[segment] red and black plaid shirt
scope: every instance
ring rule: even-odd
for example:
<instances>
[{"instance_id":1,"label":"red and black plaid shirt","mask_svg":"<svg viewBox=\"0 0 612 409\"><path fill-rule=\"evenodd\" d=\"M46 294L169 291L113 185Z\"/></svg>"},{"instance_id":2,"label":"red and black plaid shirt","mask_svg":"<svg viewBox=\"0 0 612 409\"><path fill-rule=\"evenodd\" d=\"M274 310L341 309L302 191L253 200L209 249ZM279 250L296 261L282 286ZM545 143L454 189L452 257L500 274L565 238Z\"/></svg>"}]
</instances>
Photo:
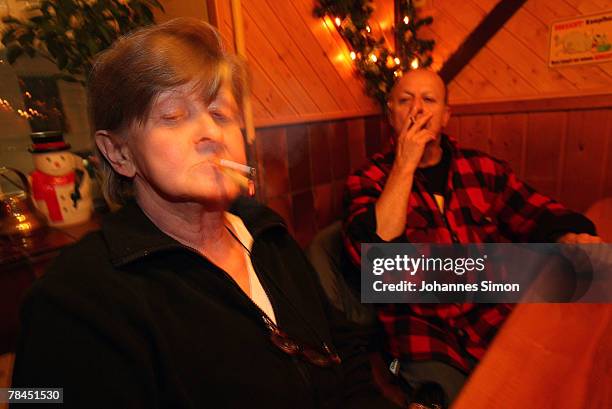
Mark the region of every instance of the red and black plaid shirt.
<instances>
[{"instance_id":1,"label":"red and black plaid shirt","mask_svg":"<svg viewBox=\"0 0 612 409\"><path fill-rule=\"evenodd\" d=\"M432 195L428 192L423 176L417 170L408 204L406 231L392 242L441 243L550 242L566 232L585 232L595 234L593 224L583 216L570 211L554 200L539 193L518 179L506 164L476 150L460 150L450 138L442 136L443 149L450 151L450 167L445 191L444 214L440 212ZM386 331L388 352L394 357L411 361L438 360L449 364L469 374L475 362L481 359L498 329L513 309L510 304L385 304L378 307L378 316ZM353 262L360 267L360 248L362 243L379 243L384 241L376 234L376 221L374 207L384 187L395 157L394 152L374 155L369 164L348 178L345 202L346 215L344 229L345 245Z\"/></svg>"}]
</instances>

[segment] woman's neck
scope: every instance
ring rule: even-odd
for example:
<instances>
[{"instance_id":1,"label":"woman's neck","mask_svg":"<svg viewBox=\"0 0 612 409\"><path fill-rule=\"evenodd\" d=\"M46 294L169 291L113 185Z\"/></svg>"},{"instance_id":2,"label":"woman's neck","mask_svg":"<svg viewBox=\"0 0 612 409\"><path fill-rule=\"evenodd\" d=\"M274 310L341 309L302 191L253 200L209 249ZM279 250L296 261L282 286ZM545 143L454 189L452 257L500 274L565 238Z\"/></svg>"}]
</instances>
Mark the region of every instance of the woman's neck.
<instances>
[{"instance_id":1,"label":"woman's neck","mask_svg":"<svg viewBox=\"0 0 612 409\"><path fill-rule=\"evenodd\" d=\"M182 244L204 253L208 253L227 244L227 239L232 240L226 229L225 211L221 209L208 209L201 204L192 202L170 202L151 192L139 192L137 188L136 200L143 211L152 222L162 231Z\"/></svg>"}]
</instances>

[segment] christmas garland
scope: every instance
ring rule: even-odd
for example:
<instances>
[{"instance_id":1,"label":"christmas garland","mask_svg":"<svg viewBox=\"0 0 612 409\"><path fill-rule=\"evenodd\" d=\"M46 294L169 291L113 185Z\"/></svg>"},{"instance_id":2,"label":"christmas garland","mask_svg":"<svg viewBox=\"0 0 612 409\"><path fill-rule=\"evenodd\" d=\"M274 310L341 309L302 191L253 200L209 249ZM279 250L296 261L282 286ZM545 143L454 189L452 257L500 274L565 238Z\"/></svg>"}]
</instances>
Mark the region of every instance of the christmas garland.
<instances>
[{"instance_id":1,"label":"christmas garland","mask_svg":"<svg viewBox=\"0 0 612 409\"><path fill-rule=\"evenodd\" d=\"M434 40L422 39L418 37L418 31L421 27L432 23L432 17L420 18L417 14L416 6L421 2L414 0L396 0L396 13L400 13L401 18L393 29L396 45L396 50L390 49L383 38L375 38L368 22L373 10L370 0L318 0L318 4L314 10L315 16L325 19L327 23L335 26L350 48L350 57L354 62L356 68L365 80L366 93L377 100L385 110L387 97L397 77L401 76L405 70L429 66L432 62L431 52L435 44Z\"/></svg>"}]
</instances>

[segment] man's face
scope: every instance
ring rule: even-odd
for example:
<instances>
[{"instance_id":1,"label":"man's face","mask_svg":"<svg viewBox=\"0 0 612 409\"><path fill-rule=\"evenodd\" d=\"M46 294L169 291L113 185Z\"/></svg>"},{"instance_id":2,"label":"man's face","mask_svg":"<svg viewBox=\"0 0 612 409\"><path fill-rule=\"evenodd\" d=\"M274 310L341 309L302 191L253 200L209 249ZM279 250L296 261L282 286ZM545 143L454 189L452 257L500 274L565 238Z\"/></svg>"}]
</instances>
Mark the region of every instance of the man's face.
<instances>
[{"instance_id":1,"label":"man's face","mask_svg":"<svg viewBox=\"0 0 612 409\"><path fill-rule=\"evenodd\" d=\"M446 124L450 116L450 111L445 102L445 87L440 77L436 74L430 71L424 70L414 70L408 72L397 82L392 91L389 100L388 105L390 113L389 119L392 126L398 135L409 116L417 118L427 113L431 113L432 117L424 127L435 133L438 138L443 128Z\"/></svg>"}]
</instances>

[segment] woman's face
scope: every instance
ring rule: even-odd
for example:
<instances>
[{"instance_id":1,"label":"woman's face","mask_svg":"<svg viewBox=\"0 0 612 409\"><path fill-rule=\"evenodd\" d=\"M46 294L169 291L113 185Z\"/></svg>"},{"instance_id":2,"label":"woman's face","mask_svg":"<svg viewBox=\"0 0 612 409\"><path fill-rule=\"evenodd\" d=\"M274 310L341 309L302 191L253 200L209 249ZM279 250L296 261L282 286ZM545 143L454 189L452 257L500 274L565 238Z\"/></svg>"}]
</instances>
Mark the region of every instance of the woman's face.
<instances>
[{"instance_id":1,"label":"woman's face","mask_svg":"<svg viewBox=\"0 0 612 409\"><path fill-rule=\"evenodd\" d=\"M134 128L127 142L136 171L134 184L139 200L144 195L157 195L169 202L194 202L203 204L210 208L223 208L239 194L241 188L217 166L217 159L227 159L241 163L246 163L244 142L240 129L240 123L237 105L228 86L224 84L212 102L207 104L197 94L180 89L162 93L155 102L145 124Z\"/></svg>"}]
</instances>

